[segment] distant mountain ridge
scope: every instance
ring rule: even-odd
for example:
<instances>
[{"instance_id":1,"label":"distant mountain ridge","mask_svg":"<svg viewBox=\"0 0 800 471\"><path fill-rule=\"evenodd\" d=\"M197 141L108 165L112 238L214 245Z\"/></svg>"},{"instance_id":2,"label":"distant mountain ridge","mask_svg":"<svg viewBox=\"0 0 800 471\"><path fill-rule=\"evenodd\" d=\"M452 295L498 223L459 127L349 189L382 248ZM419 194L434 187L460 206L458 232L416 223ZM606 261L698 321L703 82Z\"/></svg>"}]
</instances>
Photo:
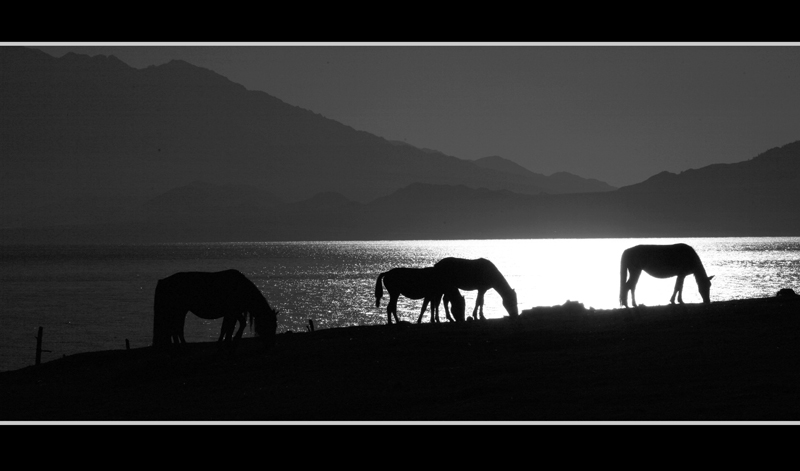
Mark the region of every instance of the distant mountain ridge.
<instances>
[{"instance_id":1,"label":"distant mountain ridge","mask_svg":"<svg viewBox=\"0 0 800 471\"><path fill-rule=\"evenodd\" d=\"M534 181L547 192L556 194L567 193L595 192L612 191L616 188L604 182L594 179L588 179L566 172L557 172L549 176L547 176L535 173L520 165L512 161L499 156L489 156L472 161L479 167L495 170L510 174L515 174L526 175Z\"/></svg>"},{"instance_id":2,"label":"distant mountain ridge","mask_svg":"<svg viewBox=\"0 0 800 471\"><path fill-rule=\"evenodd\" d=\"M0 173L0 243L117 243L300 240L359 240L453 238L780 236L800 236L800 219L795 216L800 199L800 141L773 148L745 162L711 165L678 173L662 172L638 184L610 190L606 184L561 172L545 177L498 156L469 161L375 136L291 105L262 92L251 92L214 72L180 61L137 70L113 57L70 55L57 59L33 49L0 47L0 155L4 161Z\"/></svg>"},{"instance_id":3,"label":"distant mountain ridge","mask_svg":"<svg viewBox=\"0 0 800 471\"><path fill-rule=\"evenodd\" d=\"M585 178L566 172L557 172L549 176L534 172L508 159L498 156L489 156L470 161L478 167L504 173L508 175L523 176L531 181L545 193L551 193L555 194L587 192L611 191L617 188L595 179ZM431 154L446 156L443 152L431 149L421 148L422 151ZM400 141L390 141L393 145L415 147L407 143Z\"/></svg>"},{"instance_id":4,"label":"distant mountain ridge","mask_svg":"<svg viewBox=\"0 0 800 471\"><path fill-rule=\"evenodd\" d=\"M800 186L792 183L796 176L792 171L799 159L800 141L766 152L748 161L722 166L714 165L676 175L661 174L635 188L626 187L615 191L589 193L524 195L506 190L473 189L463 185L415 183L366 203L353 201L338 193L324 192L302 201L280 203L237 211L235 201L222 213L212 203L206 209L181 210L180 206L172 207L178 216L111 224L89 224L31 229L0 230L0 239L10 243L83 243L98 241L122 243L243 241L532 238L800 236L800 219L796 214L800 201ZM211 194L232 189L221 185L195 183L186 187ZM749 173L763 177L762 183L750 182L746 189L729 176ZM695 174L703 175L706 184L695 186ZM661 185L664 178L671 180L673 185Z\"/></svg>"},{"instance_id":5,"label":"distant mountain ridge","mask_svg":"<svg viewBox=\"0 0 800 471\"><path fill-rule=\"evenodd\" d=\"M203 219L210 220L228 220L248 217L252 214L262 212L286 202L268 192L258 188L247 185L237 185L233 184L215 185L207 182L195 181L185 186L172 189L142 204L143 214L139 217L151 221L160 221L164 223L173 223L177 221L182 221Z\"/></svg>"},{"instance_id":6,"label":"distant mountain ridge","mask_svg":"<svg viewBox=\"0 0 800 471\"><path fill-rule=\"evenodd\" d=\"M653 176L642 182L620 188L623 192L700 192L715 189L725 189L736 191L768 190L774 192L780 190L791 191L800 187L800 140L783 146L770 149L747 161L728 164L714 164L698 169L691 169L677 174L665 171Z\"/></svg>"},{"instance_id":7,"label":"distant mountain ridge","mask_svg":"<svg viewBox=\"0 0 800 471\"><path fill-rule=\"evenodd\" d=\"M85 221L86 201L102 201L123 211L194 181L255 186L286 201L299 201L325 191L336 192L354 201L366 202L416 182L502 189L528 194L574 191L553 182L545 186L532 172L515 174L479 167L470 161L407 145L401 146L285 102L266 93L249 90L212 71L179 60L136 70L113 56L87 56L70 53L58 59L33 48L0 46L0 68L3 72L0 93L1 150L4 161L0 228L12 221L33 221L42 208L59 205L59 223Z\"/></svg>"}]
</instances>

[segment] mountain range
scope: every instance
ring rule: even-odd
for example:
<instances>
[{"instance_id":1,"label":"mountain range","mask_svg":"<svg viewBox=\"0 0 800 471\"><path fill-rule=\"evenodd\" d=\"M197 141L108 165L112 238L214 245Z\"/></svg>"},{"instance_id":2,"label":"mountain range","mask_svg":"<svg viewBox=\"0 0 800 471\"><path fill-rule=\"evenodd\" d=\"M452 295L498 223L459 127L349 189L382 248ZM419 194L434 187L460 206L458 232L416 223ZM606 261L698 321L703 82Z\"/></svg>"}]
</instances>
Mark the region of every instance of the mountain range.
<instances>
[{"instance_id":1,"label":"mountain range","mask_svg":"<svg viewBox=\"0 0 800 471\"><path fill-rule=\"evenodd\" d=\"M0 240L5 243L32 242L127 242L469 238L798 235L800 224L793 211L800 199L800 141L777 147L742 163L712 165L675 174L664 171L638 184L619 188L564 172L545 177L497 155L471 161L375 136L284 102L264 92L250 91L214 72L180 61L135 70L112 56L65 55L58 59L31 48L0 47L0 157L2 161L0 193Z\"/></svg>"},{"instance_id":2,"label":"mountain range","mask_svg":"<svg viewBox=\"0 0 800 471\"><path fill-rule=\"evenodd\" d=\"M355 201L366 202L412 183L463 184L475 188L507 189L525 194L613 190L611 186L578 177L568 182L527 171L511 173L447 155L389 141L284 102L264 92L250 91L214 72L179 60L138 70L111 56L88 56L69 53L58 59L33 48L1 47L2 86L0 94L0 117L2 121L3 189L3 225L8 227L8 216L43 224L70 220L54 221L55 213L84 213L99 216L103 208L133 207L168 191L198 181L220 184L248 185L261 188L286 201L297 201L331 190ZM92 202L102 201L102 207L87 211Z\"/></svg>"}]
</instances>

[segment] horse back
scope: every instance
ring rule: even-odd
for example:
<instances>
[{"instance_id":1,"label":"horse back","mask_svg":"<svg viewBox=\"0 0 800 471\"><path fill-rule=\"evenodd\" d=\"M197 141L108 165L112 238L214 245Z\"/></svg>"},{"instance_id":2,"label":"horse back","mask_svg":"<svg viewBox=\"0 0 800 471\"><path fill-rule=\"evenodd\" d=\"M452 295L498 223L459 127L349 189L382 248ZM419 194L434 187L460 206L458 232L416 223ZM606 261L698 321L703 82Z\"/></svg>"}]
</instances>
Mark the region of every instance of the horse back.
<instances>
[{"instance_id":1,"label":"horse back","mask_svg":"<svg viewBox=\"0 0 800 471\"><path fill-rule=\"evenodd\" d=\"M669 245L638 245L625 250L622 257L623 264L626 268L643 270L654 276L671 276L694 273L702 265L696 251L690 246L683 243Z\"/></svg>"},{"instance_id":2,"label":"horse back","mask_svg":"<svg viewBox=\"0 0 800 471\"><path fill-rule=\"evenodd\" d=\"M447 257L436 263L434 267L442 271L445 276L452 281L460 288L466 290L473 290L485 288L493 286L497 281L504 278L497 268L490 260L482 258L476 259L467 259L452 257Z\"/></svg>"},{"instance_id":3,"label":"horse back","mask_svg":"<svg viewBox=\"0 0 800 471\"><path fill-rule=\"evenodd\" d=\"M157 285L156 292L157 303L163 306L192 312L200 317L209 318L216 318L228 311L243 311L251 303L257 289L242 273L237 270L232 269L218 272L179 272L160 280Z\"/></svg>"},{"instance_id":4,"label":"horse back","mask_svg":"<svg viewBox=\"0 0 800 471\"><path fill-rule=\"evenodd\" d=\"M432 267L416 268L399 267L390 270L383 276L383 282L388 291L399 293L411 299L419 299L431 296L440 295L447 292L452 294L455 287L448 283L446 278L442 277L439 270Z\"/></svg>"}]
</instances>

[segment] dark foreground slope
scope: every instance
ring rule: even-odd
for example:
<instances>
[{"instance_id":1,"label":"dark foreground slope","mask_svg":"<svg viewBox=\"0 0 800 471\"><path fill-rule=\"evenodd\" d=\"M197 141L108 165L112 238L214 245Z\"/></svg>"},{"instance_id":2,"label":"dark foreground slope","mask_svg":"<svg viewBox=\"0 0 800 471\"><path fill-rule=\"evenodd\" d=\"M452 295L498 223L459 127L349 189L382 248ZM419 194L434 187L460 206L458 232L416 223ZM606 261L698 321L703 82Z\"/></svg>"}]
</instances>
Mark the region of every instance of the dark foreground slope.
<instances>
[{"instance_id":1,"label":"dark foreground slope","mask_svg":"<svg viewBox=\"0 0 800 471\"><path fill-rule=\"evenodd\" d=\"M146 348L80 354L15 371L0 373L1 420L244 421L627 421L800 421L800 297L715 302L708 305L664 306L589 312L578 304L525 311L515 322L507 318L479 322L337 328L309 333L282 333L274 351L264 354L255 339L245 339L234 353L219 350L213 343L191 344L176 356Z\"/></svg>"}]
</instances>

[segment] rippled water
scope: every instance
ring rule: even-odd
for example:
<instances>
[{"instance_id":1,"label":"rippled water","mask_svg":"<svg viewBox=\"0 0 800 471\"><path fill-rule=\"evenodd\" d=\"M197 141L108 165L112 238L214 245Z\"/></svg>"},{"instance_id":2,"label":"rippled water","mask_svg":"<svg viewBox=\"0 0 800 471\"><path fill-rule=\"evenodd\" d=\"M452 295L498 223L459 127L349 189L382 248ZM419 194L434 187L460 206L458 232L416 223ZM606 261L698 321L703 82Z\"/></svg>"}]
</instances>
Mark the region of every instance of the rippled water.
<instances>
[{"instance_id":1,"label":"rippled water","mask_svg":"<svg viewBox=\"0 0 800 471\"><path fill-rule=\"evenodd\" d=\"M339 242L230 243L109 246L0 246L0 319L2 323L0 350L0 372L34 364L37 327L44 327L42 362L80 352L125 348L126 338L133 348L150 345L152 333L152 299L157 280L179 271L216 271L235 267L249 277L263 292L273 307L281 310L278 331L304 331L309 319L319 328L386 323L387 293L376 309L374 291L377 274L398 266L427 267L444 257L487 258L494 262L517 293L520 311L537 306L557 305L571 299L600 310L618 307L619 257L625 248L642 243L664 244L684 242L694 246L710 275L715 275L711 291L712 301L771 296L785 286L800 292L800 238L686 238L682 239L556 239L500 240ZM637 302L647 305L667 304L675 279L659 280L643 274L637 288ZM204 321L190 314L187 318L186 335L187 341L216 340L222 320ZM499 295L493 290L486 293L484 313L488 318L506 316ZM398 315L415 322L422 302L400 298ZM685 281L684 302L701 302L692 276ZM465 293L469 315L475 302L475 291Z\"/></svg>"}]
</instances>

